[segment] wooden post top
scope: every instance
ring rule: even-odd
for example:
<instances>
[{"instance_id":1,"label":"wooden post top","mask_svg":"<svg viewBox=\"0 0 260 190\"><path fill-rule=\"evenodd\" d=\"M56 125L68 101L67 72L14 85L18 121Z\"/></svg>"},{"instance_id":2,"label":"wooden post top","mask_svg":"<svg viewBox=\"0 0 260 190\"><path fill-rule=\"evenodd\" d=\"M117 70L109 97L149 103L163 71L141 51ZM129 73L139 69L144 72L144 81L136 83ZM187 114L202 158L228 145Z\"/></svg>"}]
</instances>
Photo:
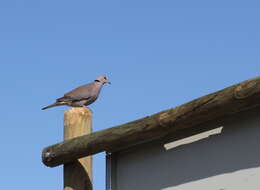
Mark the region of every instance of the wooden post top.
<instances>
[{"instance_id":1,"label":"wooden post top","mask_svg":"<svg viewBox=\"0 0 260 190\"><path fill-rule=\"evenodd\" d=\"M71 115L71 116L75 114L76 114L80 116L92 116L92 113L90 109L86 107L74 107L72 108L71 108L65 111L64 115L69 116L67 115Z\"/></svg>"}]
</instances>

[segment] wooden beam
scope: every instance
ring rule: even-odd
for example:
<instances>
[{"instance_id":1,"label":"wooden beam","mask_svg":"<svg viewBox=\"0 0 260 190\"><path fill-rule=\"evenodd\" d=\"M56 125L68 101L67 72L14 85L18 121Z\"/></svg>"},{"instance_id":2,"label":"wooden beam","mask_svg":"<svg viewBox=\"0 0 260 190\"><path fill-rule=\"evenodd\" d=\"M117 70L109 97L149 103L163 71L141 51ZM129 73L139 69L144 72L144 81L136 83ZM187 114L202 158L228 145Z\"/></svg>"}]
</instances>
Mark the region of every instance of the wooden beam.
<instances>
[{"instance_id":1,"label":"wooden beam","mask_svg":"<svg viewBox=\"0 0 260 190\"><path fill-rule=\"evenodd\" d=\"M81 158L79 160L75 159L76 160L70 160L73 162L66 163L64 166L64 190L92 190L92 157L91 156L87 157ZM83 108L72 108L65 112L64 117L64 140L70 139L84 135L92 133L92 116L90 110Z\"/></svg>"},{"instance_id":2,"label":"wooden beam","mask_svg":"<svg viewBox=\"0 0 260 190\"><path fill-rule=\"evenodd\" d=\"M205 122L221 117L255 107L260 105L260 77L257 77L208 95L194 100L188 103L135 121L111 128L100 131L87 135L62 142L48 147L43 150L42 160L45 165L52 167L86 156L105 151L113 151L144 142L160 138L185 128L195 127Z\"/></svg>"}]
</instances>

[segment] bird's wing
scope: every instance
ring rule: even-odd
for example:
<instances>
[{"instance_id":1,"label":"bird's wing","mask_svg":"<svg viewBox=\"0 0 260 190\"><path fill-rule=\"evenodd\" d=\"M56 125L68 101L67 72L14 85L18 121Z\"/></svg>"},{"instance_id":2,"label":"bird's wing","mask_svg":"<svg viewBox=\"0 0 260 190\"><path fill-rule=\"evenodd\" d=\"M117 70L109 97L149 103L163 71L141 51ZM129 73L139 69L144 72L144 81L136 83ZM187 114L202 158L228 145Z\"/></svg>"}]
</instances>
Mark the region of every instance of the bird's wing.
<instances>
[{"instance_id":1,"label":"bird's wing","mask_svg":"<svg viewBox=\"0 0 260 190\"><path fill-rule=\"evenodd\" d=\"M69 100L76 101L84 100L88 99L92 97L92 93L93 91L94 85L93 83L89 83L89 84L84 85L77 88L65 94L64 95L62 98L56 99L59 101Z\"/></svg>"}]
</instances>

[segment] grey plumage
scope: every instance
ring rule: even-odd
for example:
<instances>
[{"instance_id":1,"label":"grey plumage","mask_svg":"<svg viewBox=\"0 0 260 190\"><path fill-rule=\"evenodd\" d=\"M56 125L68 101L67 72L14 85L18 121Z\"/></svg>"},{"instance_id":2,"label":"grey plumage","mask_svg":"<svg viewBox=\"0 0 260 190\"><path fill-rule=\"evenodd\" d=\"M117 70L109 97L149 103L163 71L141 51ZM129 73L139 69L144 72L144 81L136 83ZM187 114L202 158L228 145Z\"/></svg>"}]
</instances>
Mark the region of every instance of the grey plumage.
<instances>
[{"instance_id":1,"label":"grey plumage","mask_svg":"<svg viewBox=\"0 0 260 190\"><path fill-rule=\"evenodd\" d=\"M63 95L65 96L62 97L57 99L56 102L50 105L43 108L41 109L44 110L52 107L66 105L74 107L81 107L89 105L95 101L98 97L102 87L105 83L110 83L107 78L106 76L101 76L91 83L81 86Z\"/></svg>"}]
</instances>

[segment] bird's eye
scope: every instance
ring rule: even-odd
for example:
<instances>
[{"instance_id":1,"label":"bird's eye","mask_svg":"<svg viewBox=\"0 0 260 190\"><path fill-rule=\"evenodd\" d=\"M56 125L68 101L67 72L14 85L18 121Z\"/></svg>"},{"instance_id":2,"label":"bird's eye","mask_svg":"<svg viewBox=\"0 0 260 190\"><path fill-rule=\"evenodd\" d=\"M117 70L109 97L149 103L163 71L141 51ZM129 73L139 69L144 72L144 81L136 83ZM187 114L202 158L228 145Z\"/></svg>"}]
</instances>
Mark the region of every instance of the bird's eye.
<instances>
[{"instance_id":1,"label":"bird's eye","mask_svg":"<svg viewBox=\"0 0 260 190\"><path fill-rule=\"evenodd\" d=\"M108 80L106 79L108 78L104 77L105 80Z\"/></svg>"}]
</instances>

